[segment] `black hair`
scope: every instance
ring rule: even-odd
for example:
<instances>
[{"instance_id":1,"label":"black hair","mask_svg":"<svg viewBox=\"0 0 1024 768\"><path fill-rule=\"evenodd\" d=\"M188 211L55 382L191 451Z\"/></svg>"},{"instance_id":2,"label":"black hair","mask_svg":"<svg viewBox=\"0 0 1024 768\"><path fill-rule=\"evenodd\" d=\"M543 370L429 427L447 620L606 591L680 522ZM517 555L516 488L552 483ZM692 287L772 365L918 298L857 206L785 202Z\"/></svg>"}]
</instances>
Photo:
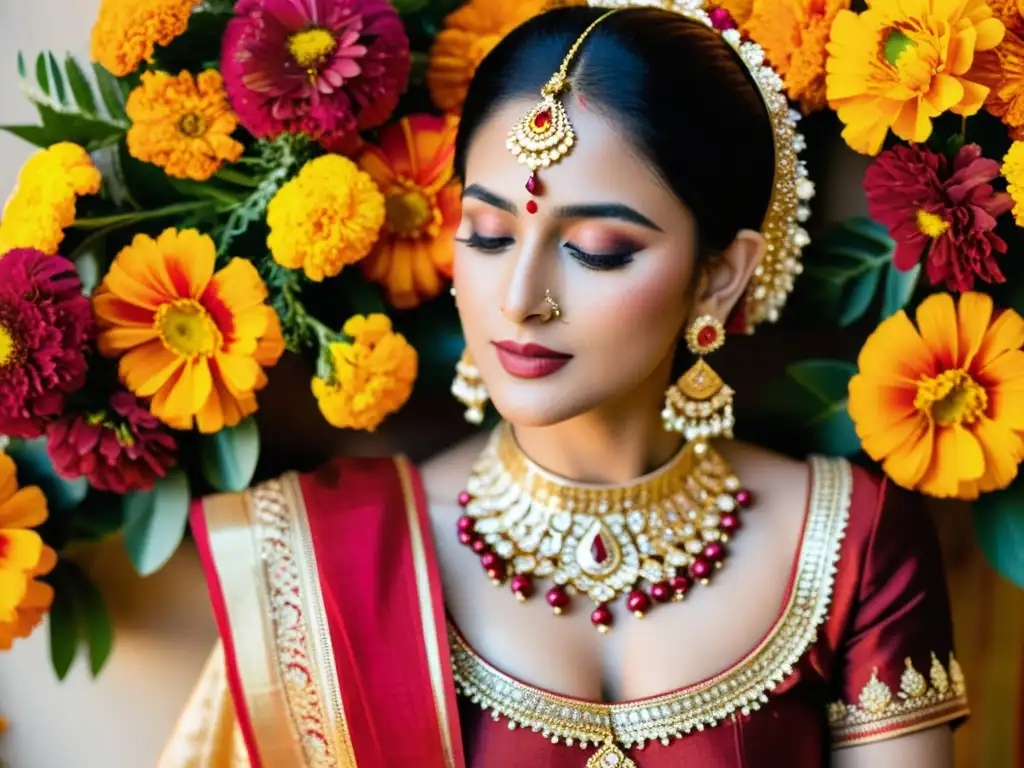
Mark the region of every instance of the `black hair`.
<instances>
[{"instance_id":1,"label":"black hair","mask_svg":"<svg viewBox=\"0 0 1024 768\"><path fill-rule=\"evenodd\" d=\"M724 250L742 228L759 230L770 200L774 170L773 131L767 108L744 63L717 31L677 13L657 8L632 8L612 14L592 31L569 70L573 90L620 128L673 192L694 215L700 251L705 254ZM538 15L511 32L480 64L464 104L456 145L456 173L464 179L467 150L478 128L495 110L511 99L535 95L558 68L573 43L605 10L600 8L566 7Z\"/></svg>"}]
</instances>

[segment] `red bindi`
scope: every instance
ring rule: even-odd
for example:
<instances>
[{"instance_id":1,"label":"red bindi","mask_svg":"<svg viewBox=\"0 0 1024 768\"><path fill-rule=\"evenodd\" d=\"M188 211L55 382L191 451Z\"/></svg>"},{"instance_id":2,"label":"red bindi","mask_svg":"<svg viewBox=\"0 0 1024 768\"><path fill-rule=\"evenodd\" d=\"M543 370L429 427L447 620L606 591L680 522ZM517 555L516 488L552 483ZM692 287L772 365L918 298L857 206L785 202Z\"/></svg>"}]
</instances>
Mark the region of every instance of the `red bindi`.
<instances>
[{"instance_id":1,"label":"red bindi","mask_svg":"<svg viewBox=\"0 0 1024 768\"><path fill-rule=\"evenodd\" d=\"M538 204L533 200L529 200L526 204L526 209L528 213L533 214L537 213L538 209Z\"/></svg>"}]
</instances>

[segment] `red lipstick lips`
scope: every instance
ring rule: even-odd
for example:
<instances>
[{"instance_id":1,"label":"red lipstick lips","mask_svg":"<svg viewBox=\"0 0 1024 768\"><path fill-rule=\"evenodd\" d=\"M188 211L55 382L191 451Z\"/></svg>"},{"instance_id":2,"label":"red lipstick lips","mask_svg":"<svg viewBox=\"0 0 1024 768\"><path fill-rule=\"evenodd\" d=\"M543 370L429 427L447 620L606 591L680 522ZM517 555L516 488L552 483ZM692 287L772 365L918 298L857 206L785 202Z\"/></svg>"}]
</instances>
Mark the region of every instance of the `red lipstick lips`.
<instances>
[{"instance_id":1,"label":"red lipstick lips","mask_svg":"<svg viewBox=\"0 0 1024 768\"><path fill-rule=\"evenodd\" d=\"M531 379L546 377L560 370L572 359L572 355L559 352L534 343L520 344L511 340L493 342L499 361L504 369L511 375L518 378Z\"/></svg>"}]
</instances>

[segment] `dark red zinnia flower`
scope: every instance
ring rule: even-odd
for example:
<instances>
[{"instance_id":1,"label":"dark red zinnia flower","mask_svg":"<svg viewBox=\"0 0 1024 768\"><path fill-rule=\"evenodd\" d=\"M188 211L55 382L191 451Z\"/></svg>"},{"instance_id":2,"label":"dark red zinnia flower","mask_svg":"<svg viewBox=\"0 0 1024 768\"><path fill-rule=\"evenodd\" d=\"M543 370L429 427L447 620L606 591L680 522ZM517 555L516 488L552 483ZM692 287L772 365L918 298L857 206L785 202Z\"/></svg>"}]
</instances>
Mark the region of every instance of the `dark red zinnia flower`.
<instances>
[{"instance_id":1,"label":"dark red zinnia flower","mask_svg":"<svg viewBox=\"0 0 1024 768\"><path fill-rule=\"evenodd\" d=\"M255 136L272 138L283 133L308 133L326 147L339 145L350 132L380 126L390 117L407 85L410 67L409 42L399 14L386 0L239 0L223 41L222 72L229 97L241 123Z\"/></svg>"},{"instance_id":2,"label":"dark red zinnia flower","mask_svg":"<svg viewBox=\"0 0 1024 768\"><path fill-rule=\"evenodd\" d=\"M155 479L166 476L166 471L176 463L177 446L173 437L162 423L147 410L131 393L121 390L110 396L108 409L95 413L84 413L62 418L47 426L48 451L54 467L61 476L71 479L83 476L97 489L122 494L152 489Z\"/></svg>"},{"instance_id":3,"label":"dark red zinnia flower","mask_svg":"<svg viewBox=\"0 0 1024 768\"><path fill-rule=\"evenodd\" d=\"M864 183L871 217L887 227L896 244L893 264L903 272L912 269L927 251L926 274L933 285L944 282L949 290L960 292L971 290L976 278L988 283L1000 283L1006 281L994 257L1007 251L1007 243L995 234L997 218L1012 208L1012 199L1004 192L995 192L990 182L1000 174L1000 164L995 160L983 158L979 145L969 144L961 148L953 161L922 146L900 145L881 153L866 172Z\"/></svg>"},{"instance_id":4,"label":"dark red zinnia flower","mask_svg":"<svg viewBox=\"0 0 1024 768\"><path fill-rule=\"evenodd\" d=\"M86 369L86 344L95 332L90 303L83 295L81 283L73 264L64 258L31 249L15 249L0 257L0 434L23 437L41 436L45 424L61 414L66 396L84 384Z\"/></svg>"}]
</instances>

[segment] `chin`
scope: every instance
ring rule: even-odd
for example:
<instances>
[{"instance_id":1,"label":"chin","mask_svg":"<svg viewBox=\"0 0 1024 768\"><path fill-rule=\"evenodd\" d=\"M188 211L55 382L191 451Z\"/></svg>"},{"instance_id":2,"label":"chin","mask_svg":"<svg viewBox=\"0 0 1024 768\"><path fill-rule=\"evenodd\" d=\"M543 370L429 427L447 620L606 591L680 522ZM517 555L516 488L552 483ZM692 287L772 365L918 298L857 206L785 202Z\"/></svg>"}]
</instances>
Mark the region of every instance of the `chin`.
<instances>
[{"instance_id":1,"label":"chin","mask_svg":"<svg viewBox=\"0 0 1024 768\"><path fill-rule=\"evenodd\" d=\"M539 386L509 385L503 386L491 393L491 403L502 418L515 426L534 428L552 426L579 416L595 408L601 401L591 402L591 398L581 397L580 389L569 384L556 385L552 384Z\"/></svg>"}]
</instances>

